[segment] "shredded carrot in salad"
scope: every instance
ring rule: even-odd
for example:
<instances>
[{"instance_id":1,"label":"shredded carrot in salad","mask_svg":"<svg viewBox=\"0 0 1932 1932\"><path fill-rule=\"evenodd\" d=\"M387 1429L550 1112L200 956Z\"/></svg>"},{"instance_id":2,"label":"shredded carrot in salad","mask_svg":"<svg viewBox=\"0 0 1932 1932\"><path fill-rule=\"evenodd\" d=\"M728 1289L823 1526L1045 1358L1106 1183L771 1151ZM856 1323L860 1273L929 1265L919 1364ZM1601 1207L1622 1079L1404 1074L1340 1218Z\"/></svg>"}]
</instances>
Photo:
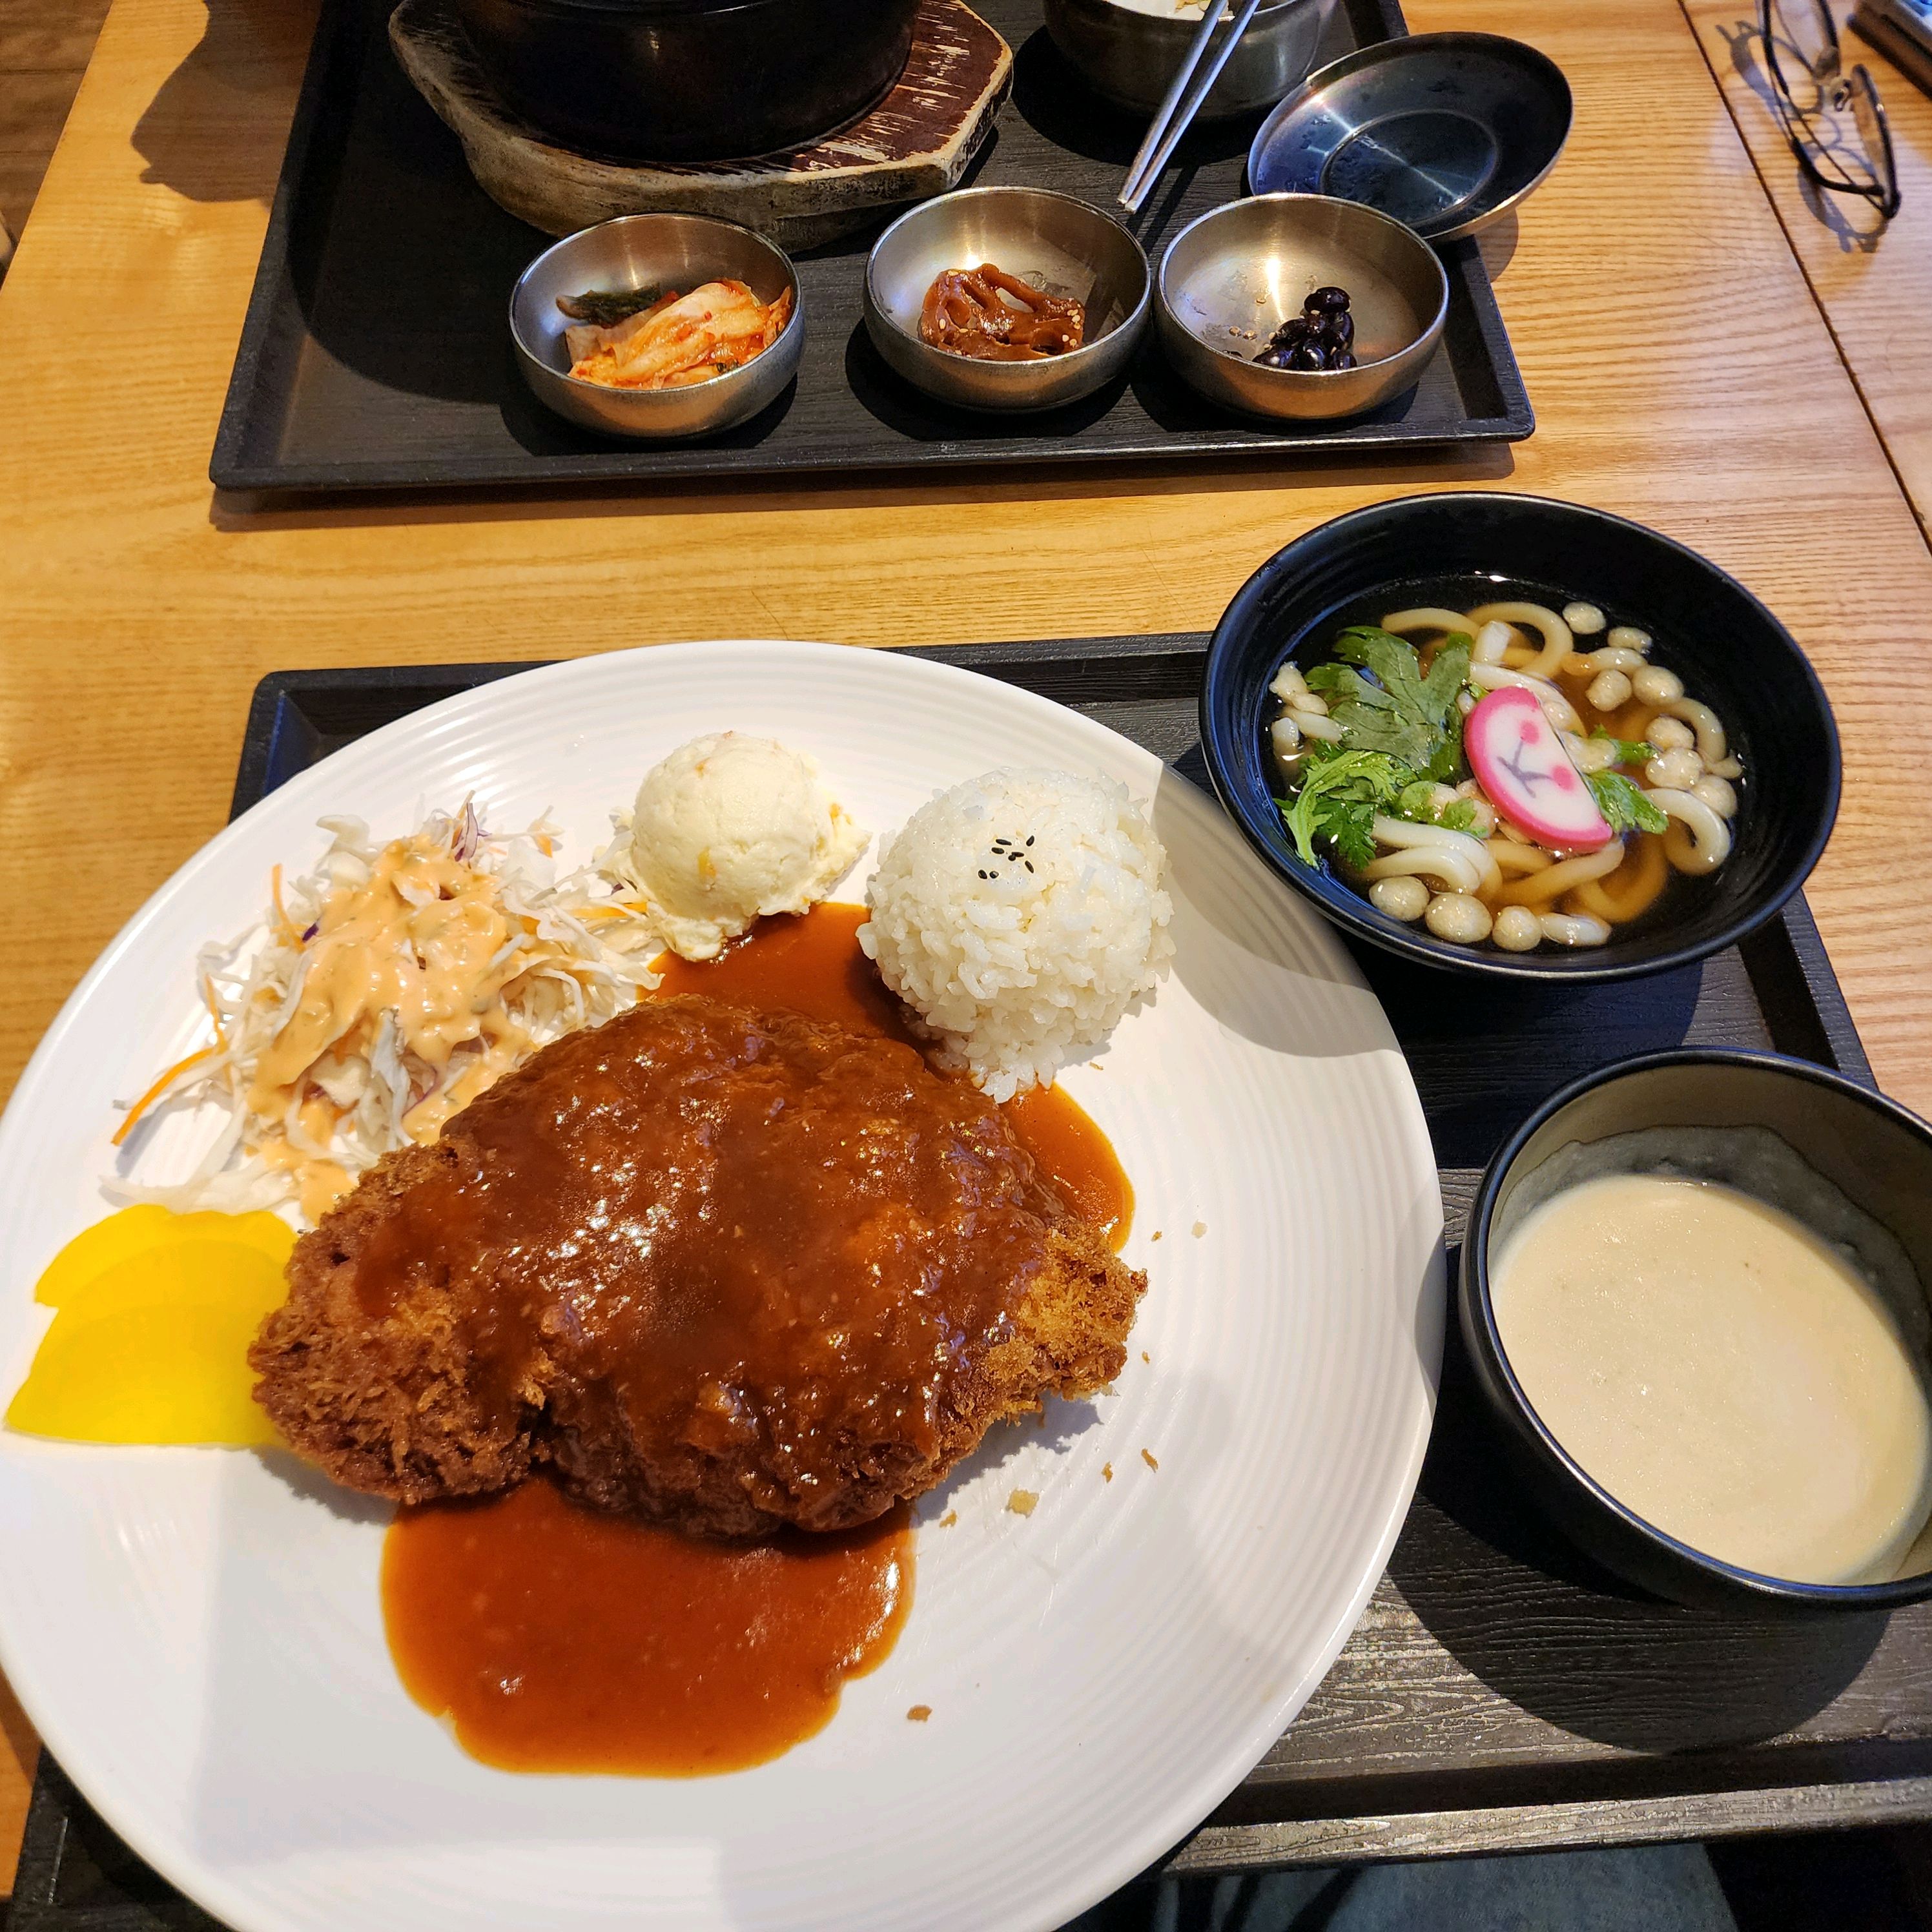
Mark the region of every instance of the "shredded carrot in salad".
<instances>
[{"instance_id":1,"label":"shredded carrot in salad","mask_svg":"<svg viewBox=\"0 0 1932 1932\"><path fill-rule=\"evenodd\" d=\"M220 1048L211 1046L188 1054L164 1072L130 1108L126 1117L111 1138L111 1144L118 1148L124 1144L139 1122L191 1067L212 1058Z\"/></svg>"},{"instance_id":2,"label":"shredded carrot in salad","mask_svg":"<svg viewBox=\"0 0 1932 1932\"><path fill-rule=\"evenodd\" d=\"M201 985L203 1001L209 1012L215 1036L215 1045L225 1051L228 1043L226 1030L224 1024L221 1010L212 978L206 972L201 974Z\"/></svg>"},{"instance_id":3,"label":"shredded carrot in salad","mask_svg":"<svg viewBox=\"0 0 1932 1932\"><path fill-rule=\"evenodd\" d=\"M289 939L295 938L296 929L290 920L284 905L282 893L283 866L278 862L272 867L271 874L271 894L279 936Z\"/></svg>"},{"instance_id":4,"label":"shredded carrot in salad","mask_svg":"<svg viewBox=\"0 0 1932 1932\"><path fill-rule=\"evenodd\" d=\"M203 949L197 974L215 1036L164 1072L130 1107L112 1141L128 1147L140 1124L177 1103L217 1103L228 1116L223 1131L186 1178L160 1186L134 1178L143 1150L137 1142L110 1192L183 1209L295 1206L312 1220L387 1151L433 1139L446 1119L544 1043L626 1009L657 979L649 967L661 944L640 898L610 893L611 882L590 867L557 878L555 828L545 820L505 838L486 834L467 803L458 814L434 814L415 832L378 846L360 820L323 819L332 842L315 872L289 886L274 868L268 910L239 940Z\"/></svg>"}]
</instances>

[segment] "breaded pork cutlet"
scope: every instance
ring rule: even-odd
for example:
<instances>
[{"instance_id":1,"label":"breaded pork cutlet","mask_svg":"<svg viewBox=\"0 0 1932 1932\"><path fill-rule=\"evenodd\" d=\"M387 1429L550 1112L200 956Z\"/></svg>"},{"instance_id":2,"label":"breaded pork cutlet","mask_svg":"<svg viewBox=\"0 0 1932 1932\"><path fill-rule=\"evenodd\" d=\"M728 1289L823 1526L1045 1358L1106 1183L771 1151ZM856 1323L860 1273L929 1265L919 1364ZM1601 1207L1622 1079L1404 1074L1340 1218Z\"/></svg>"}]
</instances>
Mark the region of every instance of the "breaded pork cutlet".
<instances>
[{"instance_id":1,"label":"breaded pork cutlet","mask_svg":"<svg viewBox=\"0 0 1932 1932\"><path fill-rule=\"evenodd\" d=\"M436 1144L388 1155L294 1250L288 1302L268 1318L250 1352L260 1400L290 1444L347 1486L408 1502L498 1490L550 1462L585 1501L721 1537L853 1526L932 1486L1002 1418L1099 1390L1116 1376L1144 1282L1064 1206L997 1108L969 1084L935 1075L911 1047L793 1015L688 996L654 1001L548 1046L450 1120Z\"/></svg>"}]
</instances>

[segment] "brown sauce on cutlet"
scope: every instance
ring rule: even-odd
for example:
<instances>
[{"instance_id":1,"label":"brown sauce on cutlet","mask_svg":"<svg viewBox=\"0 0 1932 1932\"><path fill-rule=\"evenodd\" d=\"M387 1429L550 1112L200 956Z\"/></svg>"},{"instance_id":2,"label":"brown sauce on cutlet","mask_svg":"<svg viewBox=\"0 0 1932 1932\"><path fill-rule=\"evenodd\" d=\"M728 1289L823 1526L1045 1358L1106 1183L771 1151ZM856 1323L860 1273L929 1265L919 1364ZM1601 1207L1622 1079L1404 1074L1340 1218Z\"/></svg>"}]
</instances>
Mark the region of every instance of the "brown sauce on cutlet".
<instances>
[{"instance_id":1,"label":"brown sauce on cutlet","mask_svg":"<svg viewBox=\"0 0 1932 1932\"><path fill-rule=\"evenodd\" d=\"M710 1542L571 1503L551 1481L538 1480L482 1500L404 1510L388 1534L382 1588L389 1643L405 1687L421 1706L450 1722L464 1749L486 1762L519 1771L682 1776L719 1773L765 1762L821 1730L836 1711L844 1681L877 1667L895 1643L912 1596L913 1537L904 1505L860 1528L816 1536L790 1530L763 1544ZM863 908L828 904L800 917L769 920L715 962L666 961L660 999L695 993L764 1010L782 1007L902 1046L914 1036L854 939ZM1078 1214L1124 1240L1132 1194L1105 1137L1079 1107L1054 1088L1000 1110L1046 1176ZM798 1207L788 1183L756 1208L758 1217L792 1216ZM975 1114L991 1111L961 1082L947 1082Z\"/></svg>"},{"instance_id":2,"label":"brown sauce on cutlet","mask_svg":"<svg viewBox=\"0 0 1932 1932\"><path fill-rule=\"evenodd\" d=\"M766 1762L822 1729L837 1712L843 1682L872 1670L891 1651L910 1606L913 1538L903 1505L862 1529L818 1537L794 1531L766 1545L711 1544L571 1503L550 1481L538 1480L481 1502L434 1504L402 1513L387 1540L381 1580L391 1650L406 1688L419 1705L450 1723L465 1750L488 1764L519 1772L700 1777Z\"/></svg>"},{"instance_id":3,"label":"brown sauce on cutlet","mask_svg":"<svg viewBox=\"0 0 1932 1932\"><path fill-rule=\"evenodd\" d=\"M461 1338L468 1382L488 1411L508 1414L540 1390L574 1484L598 1502L691 1520L676 1497L693 1453L744 1466L742 1491L716 1500L745 1520L698 1520L723 1534L759 1529L759 1509L814 1530L845 1527L892 1500L850 1513L853 1446L879 1444L910 1465L938 1451L945 1408L980 1352L1011 1334L1021 1301L1053 1264L1052 1234L1067 1213L988 1100L965 1082L935 1076L910 1046L782 1012L687 994L659 999L563 1040L454 1118L439 1144L449 1155L415 1184L364 1238L356 1285L365 1315L379 1320L434 1293ZM625 1466L666 1472L661 1496L615 1494L622 1474L600 1467L598 1444L626 1438Z\"/></svg>"},{"instance_id":4,"label":"brown sauce on cutlet","mask_svg":"<svg viewBox=\"0 0 1932 1932\"><path fill-rule=\"evenodd\" d=\"M1030 1090L1002 1104L1001 1110L1016 1134L1073 1213L1097 1229L1118 1254L1124 1246L1131 1228L1134 1198L1132 1186L1106 1135L1077 1102L1057 1086Z\"/></svg>"},{"instance_id":5,"label":"brown sauce on cutlet","mask_svg":"<svg viewBox=\"0 0 1932 1932\"><path fill-rule=\"evenodd\" d=\"M710 961L693 962L670 956L657 963L664 977L657 996L704 992L754 1005L780 1005L860 1031L917 1044L902 1004L888 991L854 936L868 915L863 906L826 902L802 915L767 918L747 938ZM1070 1209L1102 1233L1118 1253L1131 1229L1132 1188L1104 1134L1078 1104L1059 1086L1030 1090L1000 1108L1013 1130Z\"/></svg>"},{"instance_id":6,"label":"brown sauce on cutlet","mask_svg":"<svg viewBox=\"0 0 1932 1932\"><path fill-rule=\"evenodd\" d=\"M759 920L751 932L709 961L688 961L668 953L652 963L662 978L654 998L698 993L758 1006L783 1006L861 1034L919 1044L904 1008L861 950L855 935L869 916L863 906L827 902L802 914L770 916Z\"/></svg>"}]
</instances>

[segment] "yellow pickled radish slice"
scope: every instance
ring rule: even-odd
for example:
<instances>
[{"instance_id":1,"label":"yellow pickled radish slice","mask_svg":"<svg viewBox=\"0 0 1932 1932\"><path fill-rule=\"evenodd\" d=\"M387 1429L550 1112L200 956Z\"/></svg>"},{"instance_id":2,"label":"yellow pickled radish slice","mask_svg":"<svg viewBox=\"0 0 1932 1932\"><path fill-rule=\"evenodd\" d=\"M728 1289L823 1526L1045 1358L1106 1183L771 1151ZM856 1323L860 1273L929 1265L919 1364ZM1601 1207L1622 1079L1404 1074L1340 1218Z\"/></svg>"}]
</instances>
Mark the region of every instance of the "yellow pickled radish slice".
<instances>
[{"instance_id":1,"label":"yellow pickled radish slice","mask_svg":"<svg viewBox=\"0 0 1932 1932\"><path fill-rule=\"evenodd\" d=\"M259 1249L274 1261L278 1269L284 1264L295 1238L286 1222L266 1211L235 1214L212 1211L181 1214L158 1205L142 1204L124 1209L81 1232L59 1251L40 1278L34 1293L37 1301L56 1307L65 1305L76 1288L124 1259L169 1244L212 1240L244 1244Z\"/></svg>"},{"instance_id":2,"label":"yellow pickled radish slice","mask_svg":"<svg viewBox=\"0 0 1932 1932\"><path fill-rule=\"evenodd\" d=\"M254 1399L246 1351L263 1318L285 1298L284 1265L295 1237L274 1215L177 1214L146 1206L124 1210L76 1238L50 1264L37 1293L58 1310L26 1380L5 1412L8 1427L64 1440L120 1444L265 1445L278 1439Z\"/></svg>"}]
</instances>

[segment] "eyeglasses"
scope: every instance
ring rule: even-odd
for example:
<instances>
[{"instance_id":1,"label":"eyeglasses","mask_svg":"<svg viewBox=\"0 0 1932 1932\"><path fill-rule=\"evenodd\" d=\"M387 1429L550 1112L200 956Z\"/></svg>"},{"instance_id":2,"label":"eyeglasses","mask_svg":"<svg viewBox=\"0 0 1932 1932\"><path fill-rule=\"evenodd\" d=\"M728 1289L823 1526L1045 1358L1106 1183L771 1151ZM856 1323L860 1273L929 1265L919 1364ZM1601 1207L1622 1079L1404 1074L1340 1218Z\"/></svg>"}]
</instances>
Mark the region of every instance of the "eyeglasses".
<instances>
[{"instance_id":1,"label":"eyeglasses","mask_svg":"<svg viewBox=\"0 0 1932 1932\"><path fill-rule=\"evenodd\" d=\"M1888 124L1876 86L1862 63L1844 70L1838 38L1828 0L1760 0L1760 29L1773 86L1774 102L1790 145L1808 178L1820 188L1867 200L1888 220L1898 212L1901 198Z\"/></svg>"}]
</instances>

